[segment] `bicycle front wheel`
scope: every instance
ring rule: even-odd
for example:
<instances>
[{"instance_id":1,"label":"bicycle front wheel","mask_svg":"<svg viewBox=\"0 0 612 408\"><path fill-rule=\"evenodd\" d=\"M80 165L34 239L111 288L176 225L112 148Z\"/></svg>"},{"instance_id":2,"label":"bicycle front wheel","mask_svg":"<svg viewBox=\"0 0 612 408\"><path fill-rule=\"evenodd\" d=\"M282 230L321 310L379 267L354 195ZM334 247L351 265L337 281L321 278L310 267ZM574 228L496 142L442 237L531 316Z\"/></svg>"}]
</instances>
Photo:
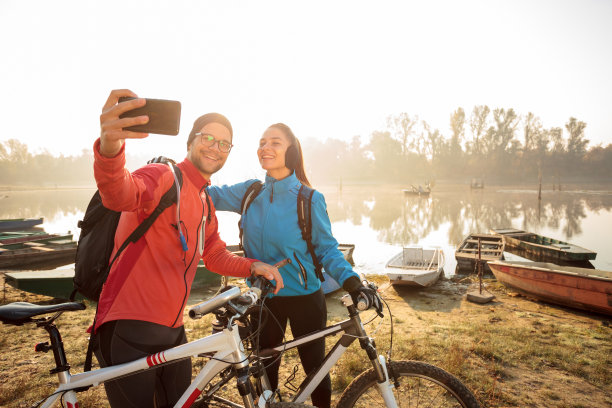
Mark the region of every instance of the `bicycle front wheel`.
<instances>
[{"instance_id":1,"label":"bicycle front wheel","mask_svg":"<svg viewBox=\"0 0 612 408\"><path fill-rule=\"evenodd\" d=\"M398 407L402 408L423 407L440 407L449 408L453 407L474 408L480 407L474 395L455 377L449 373L437 367L419 361L394 361L386 366L390 376L392 371L399 385L394 387L393 391ZM384 407L385 405L377 385L377 378L373 368L362 373L350 383L341 396L337 408L361 408ZM389 380L394 383L393 379Z\"/></svg>"}]
</instances>

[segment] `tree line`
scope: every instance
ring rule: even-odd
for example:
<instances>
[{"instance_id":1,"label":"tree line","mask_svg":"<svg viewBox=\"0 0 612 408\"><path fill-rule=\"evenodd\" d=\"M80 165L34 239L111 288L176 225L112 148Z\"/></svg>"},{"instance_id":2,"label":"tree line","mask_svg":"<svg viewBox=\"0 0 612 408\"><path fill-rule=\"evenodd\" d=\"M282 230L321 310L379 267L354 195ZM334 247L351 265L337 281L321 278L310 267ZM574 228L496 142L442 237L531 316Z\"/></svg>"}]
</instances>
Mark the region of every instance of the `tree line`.
<instances>
[{"instance_id":1,"label":"tree line","mask_svg":"<svg viewBox=\"0 0 612 408\"><path fill-rule=\"evenodd\" d=\"M421 183L438 180L461 181L478 178L491 182L503 184L533 182L542 174L543 181L556 184L581 180L609 180L612 173L612 145L588 147L589 141L585 135L586 123L571 116L563 127L543 128L540 118L531 112L522 116L513 109L496 108L492 110L486 105L475 106L469 115L460 107L450 114L448 136L415 115L404 113L388 116L386 129L372 132L368 141L364 143L359 135L347 142L331 138L323 142L308 138L303 144L309 173L315 181L334 182L342 181L357 182Z\"/></svg>"},{"instance_id":2,"label":"tree line","mask_svg":"<svg viewBox=\"0 0 612 408\"><path fill-rule=\"evenodd\" d=\"M468 116L461 106L449 115L449 133L446 135L415 115L403 113L388 116L386 129L373 131L367 140L355 135L350 142L332 138L323 141L301 135L308 176L316 183L415 183L421 184L438 180L463 181L478 177L490 183L533 183L541 176L544 182L556 184L581 180L609 180L612 173L612 144L588 147L589 143L585 133L586 123L571 116L563 127L545 128L535 114L518 115L514 109L498 108L491 110L486 104L474 107ZM85 148L80 155L55 157L47 152L32 154L25 145L14 138L0 143L0 185L93 185L93 152ZM128 163L144 163L143 158L128 155Z\"/></svg>"}]
</instances>

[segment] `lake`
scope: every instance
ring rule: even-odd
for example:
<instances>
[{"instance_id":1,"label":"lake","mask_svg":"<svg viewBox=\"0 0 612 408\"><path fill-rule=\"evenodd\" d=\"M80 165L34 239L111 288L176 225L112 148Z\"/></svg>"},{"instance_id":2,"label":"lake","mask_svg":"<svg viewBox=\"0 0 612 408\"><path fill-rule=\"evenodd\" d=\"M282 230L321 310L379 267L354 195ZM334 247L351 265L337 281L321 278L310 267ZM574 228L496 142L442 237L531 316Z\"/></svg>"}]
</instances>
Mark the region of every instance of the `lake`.
<instances>
[{"instance_id":1,"label":"lake","mask_svg":"<svg viewBox=\"0 0 612 408\"><path fill-rule=\"evenodd\" d=\"M403 195L402 186L361 185L344 185L341 191L337 186L319 187L325 195L334 234L339 242L356 244L354 259L359 273L383 273L385 262L405 245L441 246L446 256L445 273L449 277L455 270L454 249L469 232L486 232L491 228L514 227L570 242L597 252L597 259L591 262L597 269L612 270L612 246L610 230L612 226L612 186L599 186L580 189L575 186L564 186L564 191L543 190L541 202L536 187L487 186L481 190L470 190L469 185L438 184L429 197ZM45 217L44 227L47 232L64 232L70 230L78 237L78 223L95 189L59 189L35 191L0 191L0 218ZM219 212L220 234L227 244L238 243L237 214Z\"/></svg>"}]
</instances>

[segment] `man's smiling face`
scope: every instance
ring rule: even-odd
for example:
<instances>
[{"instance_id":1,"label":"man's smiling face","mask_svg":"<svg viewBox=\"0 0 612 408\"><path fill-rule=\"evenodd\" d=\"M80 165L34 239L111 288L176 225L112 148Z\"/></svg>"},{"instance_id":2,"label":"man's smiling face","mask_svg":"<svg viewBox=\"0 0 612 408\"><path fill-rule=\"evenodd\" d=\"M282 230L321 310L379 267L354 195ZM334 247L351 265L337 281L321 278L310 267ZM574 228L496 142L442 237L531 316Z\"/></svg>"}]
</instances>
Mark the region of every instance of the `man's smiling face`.
<instances>
[{"instance_id":1,"label":"man's smiling face","mask_svg":"<svg viewBox=\"0 0 612 408\"><path fill-rule=\"evenodd\" d=\"M219 150L218 141L223 141L229 144L232 142L232 136L229 130L224 126L215 122L211 122L202 127L199 132L203 135L210 135L214 137L215 141L210 147L207 143L202 143L202 137L198 136L192 141L188 148L188 152L187 157L207 180L210 180L211 175L221 169L226 162L229 152L225 153Z\"/></svg>"}]
</instances>

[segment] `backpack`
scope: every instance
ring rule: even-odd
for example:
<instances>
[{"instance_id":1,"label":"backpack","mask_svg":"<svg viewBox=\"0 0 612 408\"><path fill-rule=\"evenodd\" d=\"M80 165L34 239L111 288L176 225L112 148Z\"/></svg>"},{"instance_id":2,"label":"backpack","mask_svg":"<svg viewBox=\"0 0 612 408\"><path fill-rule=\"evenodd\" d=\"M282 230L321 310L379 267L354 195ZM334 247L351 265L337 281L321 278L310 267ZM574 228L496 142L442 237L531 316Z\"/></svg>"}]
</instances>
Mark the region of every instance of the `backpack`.
<instances>
[{"instance_id":1,"label":"backpack","mask_svg":"<svg viewBox=\"0 0 612 408\"><path fill-rule=\"evenodd\" d=\"M322 271L322 265L317 259L312 241L312 223L311 212L312 198L315 190L307 186L302 184L299 190L297 198L297 206L298 222L302 236L307 245L308 250L312 258L313 264L315 267L315 273L321 282L325 281ZM239 232L239 245L240 249L244 250L243 245L243 236L242 219L251 204L260 192L263 186L262 182L257 180L248 187L243 197L241 204L241 217L238 222Z\"/></svg>"},{"instance_id":2,"label":"backpack","mask_svg":"<svg viewBox=\"0 0 612 408\"><path fill-rule=\"evenodd\" d=\"M138 241L151 226L160 214L178 200L177 192L182 186L182 173L172 160L164 158L161 162L170 166L175 176L175 181L168 191L163 195L157 207L128 237L119 248L111 261L110 258L114 244L114 239L121 212L111 210L103 206L99 191L96 192L90 201L82 220L78 222L78 226L81 230L77 245L77 250L75 260L75 274L73 280L74 289L70 297L72 301L78 292L86 298L95 302L99 300L100 293L114 262L127 246Z\"/></svg>"}]
</instances>

